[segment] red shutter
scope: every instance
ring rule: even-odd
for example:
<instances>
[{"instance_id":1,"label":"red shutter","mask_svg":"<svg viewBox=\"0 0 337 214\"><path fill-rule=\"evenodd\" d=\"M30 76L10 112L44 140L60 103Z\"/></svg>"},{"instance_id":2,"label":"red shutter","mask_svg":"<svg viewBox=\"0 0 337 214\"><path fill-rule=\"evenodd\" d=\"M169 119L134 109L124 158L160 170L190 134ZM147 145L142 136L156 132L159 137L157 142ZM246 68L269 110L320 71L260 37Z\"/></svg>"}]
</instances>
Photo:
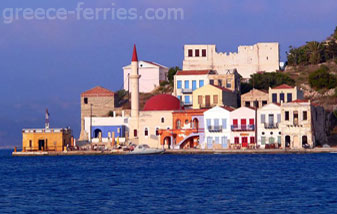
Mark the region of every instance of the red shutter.
<instances>
[{"instance_id":1,"label":"red shutter","mask_svg":"<svg viewBox=\"0 0 337 214\"><path fill-rule=\"evenodd\" d=\"M239 144L239 137L235 137L234 139L234 143L237 144Z\"/></svg>"},{"instance_id":2,"label":"red shutter","mask_svg":"<svg viewBox=\"0 0 337 214\"><path fill-rule=\"evenodd\" d=\"M238 120L237 119L233 119L233 125L238 125Z\"/></svg>"},{"instance_id":3,"label":"red shutter","mask_svg":"<svg viewBox=\"0 0 337 214\"><path fill-rule=\"evenodd\" d=\"M254 125L254 119L249 119L249 123L250 125Z\"/></svg>"},{"instance_id":4,"label":"red shutter","mask_svg":"<svg viewBox=\"0 0 337 214\"><path fill-rule=\"evenodd\" d=\"M246 119L241 119L241 125L246 125Z\"/></svg>"},{"instance_id":5,"label":"red shutter","mask_svg":"<svg viewBox=\"0 0 337 214\"><path fill-rule=\"evenodd\" d=\"M255 137L250 137L250 143L253 144L255 143Z\"/></svg>"}]
</instances>

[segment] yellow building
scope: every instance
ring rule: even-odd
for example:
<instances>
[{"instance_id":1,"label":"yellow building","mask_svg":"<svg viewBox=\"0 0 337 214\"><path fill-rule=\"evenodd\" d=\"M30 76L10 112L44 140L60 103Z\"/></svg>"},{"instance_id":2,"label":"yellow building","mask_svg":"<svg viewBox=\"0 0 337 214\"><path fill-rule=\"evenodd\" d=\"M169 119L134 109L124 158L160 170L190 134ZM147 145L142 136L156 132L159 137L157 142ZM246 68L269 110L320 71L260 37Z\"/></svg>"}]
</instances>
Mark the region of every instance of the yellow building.
<instances>
[{"instance_id":1,"label":"yellow building","mask_svg":"<svg viewBox=\"0 0 337 214\"><path fill-rule=\"evenodd\" d=\"M286 103L294 101L292 100L303 99L303 92L296 87L298 86L293 87L286 84L282 84L282 85L272 88L269 88L269 103L282 103L280 102Z\"/></svg>"},{"instance_id":2,"label":"yellow building","mask_svg":"<svg viewBox=\"0 0 337 214\"><path fill-rule=\"evenodd\" d=\"M22 144L22 152L39 151L63 151L68 147L73 146L71 145L72 139L72 132L70 129L67 128L63 129L23 129L22 134L23 139Z\"/></svg>"},{"instance_id":3,"label":"yellow building","mask_svg":"<svg viewBox=\"0 0 337 214\"><path fill-rule=\"evenodd\" d=\"M228 106L237 107L238 105L238 94L228 89L222 87L209 84L197 89L193 92L193 109L207 108L211 108L215 106L224 106L224 105Z\"/></svg>"},{"instance_id":4,"label":"yellow building","mask_svg":"<svg viewBox=\"0 0 337 214\"><path fill-rule=\"evenodd\" d=\"M267 104L269 99L269 97L268 93L257 89L253 89L248 92L244 94L241 95L241 107L245 106L246 107L255 107L259 108Z\"/></svg>"}]
</instances>

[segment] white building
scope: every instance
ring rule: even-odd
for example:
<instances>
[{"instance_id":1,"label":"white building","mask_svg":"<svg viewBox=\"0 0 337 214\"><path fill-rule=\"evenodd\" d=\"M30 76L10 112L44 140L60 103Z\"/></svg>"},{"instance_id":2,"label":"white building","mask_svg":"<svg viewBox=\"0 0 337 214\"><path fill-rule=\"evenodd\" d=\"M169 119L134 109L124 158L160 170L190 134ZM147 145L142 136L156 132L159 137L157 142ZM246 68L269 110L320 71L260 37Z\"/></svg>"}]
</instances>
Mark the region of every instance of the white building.
<instances>
[{"instance_id":1,"label":"white building","mask_svg":"<svg viewBox=\"0 0 337 214\"><path fill-rule=\"evenodd\" d=\"M164 66L157 63L146 61L139 61L138 63L139 75L141 76L139 80L139 92L144 93L148 93L152 91L159 86L161 81L167 81L168 70L170 70L168 68ZM124 90L128 91L129 89L131 90L129 87L129 77L131 70L131 63L130 65L123 67L124 73Z\"/></svg>"},{"instance_id":2,"label":"white building","mask_svg":"<svg viewBox=\"0 0 337 214\"><path fill-rule=\"evenodd\" d=\"M279 104L270 103L258 109L257 114L257 126L258 140L257 144L259 148L279 148L281 145L281 108Z\"/></svg>"},{"instance_id":3,"label":"white building","mask_svg":"<svg viewBox=\"0 0 337 214\"><path fill-rule=\"evenodd\" d=\"M255 116L256 114L255 109L247 107L240 107L230 113L231 123L231 147L234 148L244 148L255 147L256 143L255 142Z\"/></svg>"},{"instance_id":4,"label":"white building","mask_svg":"<svg viewBox=\"0 0 337 214\"><path fill-rule=\"evenodd\" d=\"M229 148L230 140L231 129L230 124L230 112L234 109L227 107L222 107L216 106L209 110L204 112L204 122L205 126L204 137L204 141L200 141L201 143L201 148L204 149L227 149Z\"/></svg>"},{"instance_id":5,"label":"white building","mask_svg":"<svg viewBox=\"0 0 337 214\"><path fill-rule=\"evenodd\" d=\"M250 75L259 72L273 72L279 69L279 43L275 42L270 43L258 43L254 45L250 46L238 46L238 53L221 53L216 51L216 45L184 45L184 53L183 70L215 70L220 74L224 73L228 69L236 69L243 78L250 78Z\"/></svg>"},{"instance_id":6,"label":"white building","mask_svg":"<svg viewBox=\"0 0 337 214\"><path fill-rule=\"evenodd\" d=\"M184 103L185 106L191 106L192 104L192 95L193 91L204 86L209 84L209 75L211 75L215 73L214 71L208 70L201 70L197 71L178 71L174 77L174 90L173 94Z\"/></svg>"}]
</instances>

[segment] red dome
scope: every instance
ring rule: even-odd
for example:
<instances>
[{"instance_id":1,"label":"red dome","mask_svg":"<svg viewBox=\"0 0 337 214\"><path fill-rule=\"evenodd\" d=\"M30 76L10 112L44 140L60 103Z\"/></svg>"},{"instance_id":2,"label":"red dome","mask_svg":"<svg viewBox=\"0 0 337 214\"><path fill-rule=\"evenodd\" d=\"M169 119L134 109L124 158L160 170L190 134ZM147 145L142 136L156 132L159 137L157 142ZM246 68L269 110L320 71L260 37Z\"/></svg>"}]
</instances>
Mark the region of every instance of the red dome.
<instances>
[{"instance_id":1,"label":"red dome","mask_svg":"<svg viewBox=\"0 0 337 214\"><path fill-rule=\"evenodd\" d=\"M150 98L146 103L143 110L146 111L150 111L175 110L179 110L183 109L183 108L180 103L180 100L177 98L171 95L165 94L159 94L161 95L157 95Z\"/></svg>"}]
</instances>

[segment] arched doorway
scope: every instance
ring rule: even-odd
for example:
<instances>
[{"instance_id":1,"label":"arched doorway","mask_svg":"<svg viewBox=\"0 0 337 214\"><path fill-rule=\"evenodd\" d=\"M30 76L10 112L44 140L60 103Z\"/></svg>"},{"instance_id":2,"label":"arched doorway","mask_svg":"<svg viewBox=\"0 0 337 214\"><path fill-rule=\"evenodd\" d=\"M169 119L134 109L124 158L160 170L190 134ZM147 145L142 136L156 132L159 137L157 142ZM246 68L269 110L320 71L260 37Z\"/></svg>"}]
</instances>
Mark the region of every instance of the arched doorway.
<instances>
[{"instance_id":1,"label":"arched doorway","mask_svg":"<svg viewBox=\"0 0 337 214\"><path fill-rule=\"evenodd\" d=\"M308 141L307 136L302 136L302 147L308 147Z\"/></svg>"},{"instance_id":2,"label":"arched doorway","mask_svg":"<svg viewBox=\"0 0 337 214\"><path fill-rule=\"evenodd\" d=\"M197 118L194 118L193 121L193 129L196 129L198 133L199 126L199 122Z\"/></svg>"},{"instance_id":3,"label":"arched doorway","mask_svg":"<svg viewBox=\"0 0 337 214\"><path fill-rule=\"evenodd\" d=\"M288 136L285 136L285 146L286 148L290 148L291 140L290 136L286 135Z\"/></svg>"},{"instance_id":4,"label":"arched doorway","mask_svg":"<svg viewBox=\"0 0 337 214\"><path fill-rule=\"evenodd\" d=\"M103 132L99 129L95 129L94 134L94 138L99 138L102 133Z\"/></svg>"},{"instance_id":5,"label":"arched doorway","mask_svg":"<svg viewBox=\"0 0 337 214\"><path fill-rule=\"evenodd\" d=\"M171 137L168 136L164 138L163 142L164 148L165 146L166 144L167 146L168 147L166 148L171 149Z\"/></svg>"}]
</instances>

